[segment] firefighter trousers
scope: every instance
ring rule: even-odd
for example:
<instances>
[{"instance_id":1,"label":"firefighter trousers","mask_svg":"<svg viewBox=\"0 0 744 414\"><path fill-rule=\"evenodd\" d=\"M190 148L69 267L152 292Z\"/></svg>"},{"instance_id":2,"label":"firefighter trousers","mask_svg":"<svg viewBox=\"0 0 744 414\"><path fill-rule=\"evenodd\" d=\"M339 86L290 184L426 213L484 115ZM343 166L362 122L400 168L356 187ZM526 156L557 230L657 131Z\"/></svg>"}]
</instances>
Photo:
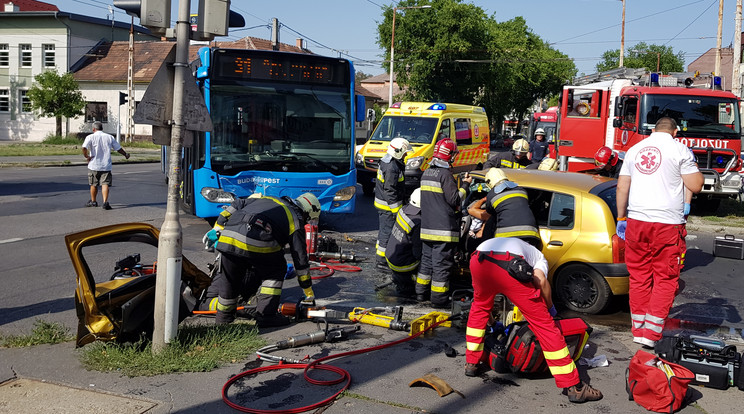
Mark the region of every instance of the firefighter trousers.
<instances>
[{"instance_id":1,"label":"firefighter trousers","mask_svg":"<svg viewBox=\"0 0 744 414\"><path fill-rule=\"evenodd\" d=\"M386 265L385 256L385 251L395 223L396 218L396 214L385 210L378 210L379 224L378 236L377 240L376 249L377 260Z\"/></svg>"},{"instance_id":2,"label":"firefighter trousers","mask_svg":"<svg viewBox=\"0 0 744 414\"><path fill-rule=\"evenodd\" d=\"M422 240L422 256L418 274L416 280L416 292L417 296L426 295L430 294L431 303L435 306L446 306L449 302L449 279L455 267L454 257L457 246L456 242L435 242L427 240Z\"/></svg>"},{"instance_id":3,"label":"firefighter trousers","mask_svg":"<svg viewBox=\"0 0 744 414\"><path fill-rule=\"evenodd\" d=\"M570 355L564 338L548 311L546 303L541 294L540 290L530 283L522 283L512 277L496 263L478 259L479 254L487 254L497 260L507 259L504 255L500 256L492 252L488 253L476 252L471 256L470 263L474 295L467 324L466 337L466 362L476 364L486 360L483 341L487 324L490 318L495 296L502 293L521 311L541 345L545 359L558 388L572 387L580 382L578 371L574 362Z\"/></svg>"},{"instance_id":4,"label":"firefighter trousers","mask_svg":"<svg viewBox=\"0 0 744 414\"><path fill-rule=\"evenodd\" d=\"M247 257L221 253L220 270L215 276L207 291L206 301L199 307L204 310L217 310L215 323L229 323L234 320L239 296L246 302L255 295L256 314L263 316L272 316L277 314L280 301L283 282L288 267L282 251L274 253L264 254L252 254Z\"/></svg>"},{"instance_id":5,"label":"firefighter trousers","mask_svg":"<svg viewBox=\"0 0 744 414\"><path fill-rule=\"evenodd\" d=\"M684 224L667 224L646 222L629 218L626 231L625 259L629 274L629 300L632 323L632 332L635 339L643 338L652 341L661 340L664 324L679 288L679 277L682 260L682 252L686 249L685 238L686 232Z\"/></svg>"}]
</instances>

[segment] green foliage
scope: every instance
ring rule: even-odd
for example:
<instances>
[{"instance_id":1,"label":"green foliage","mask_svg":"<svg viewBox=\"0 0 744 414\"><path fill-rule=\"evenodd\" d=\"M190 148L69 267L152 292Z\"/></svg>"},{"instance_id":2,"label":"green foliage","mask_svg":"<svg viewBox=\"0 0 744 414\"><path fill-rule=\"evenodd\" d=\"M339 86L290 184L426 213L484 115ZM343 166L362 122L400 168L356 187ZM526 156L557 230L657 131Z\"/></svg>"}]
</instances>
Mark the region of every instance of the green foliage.
<instances>
[{"instance_id":1,"label":"green foliage","mask_svg":"<svg viewBox=\"0 0 744 414\"><path fill-rule=\"evenodd\" d=\"M484 106L491 119L498 124L508 114L522 115L538 99L558 93L562 85L576 73L575 66L566 56L552 48L531 31L522 17L500 23L485 14L484 9L458 0L403 0L397 3L398 10L395 19L395 39L394 68L397 83L406 91L395 100L440 101ZM393 9L388 7L383 13L383 20L378 26L378 44L385 49L389 60L392 31ZM433 6L428 9L401 9L405 7L427 5Z\"/></svg>"},{"instance_id":2,"label":"green foliage","mask_svg":"<svg viewBox=\"0 0 744 414\"><path fill-rule=\"evenodd\" d=\"M43 144L50 145L82 145L83 141L79 138L75 136L70 135L66 136L52 135L48 135L42 142Z\"/></svg>"},{"instance_id":3,"label":"green foliage","mask_svg":"<svg viewBox=\"0 0 744 414\"><path fill-rule=\"evenodd\" d=\"M29 90L27 95L31 102L32 109L36 110L42 116L52 116L56 118L56 135L62 135L61 118L65 117L69 118L78 116L83 114L83 110L85 106L85 101L72 74L68 73L60 75L54 70L48 70L38 74L34 78L35 82Z\"/></svg>"},{"instance_id":4,"label":"green foliage","mask_svg":"<svg viewBox=\"0 0 744 414\"><path fill-rule=\"evenodd\" d=\"M657 71L658 64L658 71L663 73L680 72L684 71L684 57L683 52L674 53L673 48L669 46L650 44L651 45L641 42L629 48L628 48L623 58L623 66L629 68L644 68L650 71ZM602 61L595 66L599 72L619 68L619 49L605 51L602 56Z\"/></svg>"},{"instance_id":5,"label":"green foliage","mask_svg":"<svg viewBox=\"0 0 744 414\"><path fill-rule=\"evenodd\" d=\"M124 344L97 342L84 347L80 355L81 362L87 369L101 371L115 371L128 376L150 376L175 372L206 372L225 364L244 359L266 344L253 324L234 323L229 325L189 325L180 327L176 339L159 353L153 354L150 342L142 341L132 344Z\"/></svg>"},{"instance_id":6,"label":"green foliage","mask_svg":"<svg viewBox=\"0 0 744 414\"><path fill-rule=\"evenodd\" d=\"M61 324L54 322L48 322L38 319L33 324L33 329L31 334L27 335L9 336L0 338L0 347L24 347L42 344L55 344L70 341L74 339L70 333L68 328Z\"/></svg>"},{"instance_id":7,"label":"green foliage","mask_svg":"<svg viewBox=\"0 0 744 414\"><path fill-rule=\"evenodd\" d=\"M355 74L355 84L359 86L360 82L368 78L372 77L372 75L364 73L365 72L360 71L356 71Z\"/></svg>"}]
</instances>

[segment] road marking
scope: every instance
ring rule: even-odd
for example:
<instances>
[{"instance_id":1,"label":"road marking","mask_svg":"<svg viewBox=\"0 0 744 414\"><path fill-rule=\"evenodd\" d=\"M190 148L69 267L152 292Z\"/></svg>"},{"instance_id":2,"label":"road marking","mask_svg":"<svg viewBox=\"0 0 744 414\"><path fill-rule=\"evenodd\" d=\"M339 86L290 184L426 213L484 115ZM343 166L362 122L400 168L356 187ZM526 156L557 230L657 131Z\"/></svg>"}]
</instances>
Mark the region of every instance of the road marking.
<instances>
[{"instance_id":1,"label":"road marking","mask_svg":"<svg viewBox=\"0 0 744 414\"><path fill-rule=\"evenodd\" d=\"M117 175L124 175L135 174L152 173L149 171L130 171L128 172L117 172Z\"/></svg>"},{"instance_id":2,"label":"road marking","mask_svg":"<svg viewBox=\"0 0 744 414\"><path fill-rule=\"evenodd\" d=\"M23 238L12 238L10 239L0 240L0 244L9 243L23 240Z\"/></svg>"}]
</instances>

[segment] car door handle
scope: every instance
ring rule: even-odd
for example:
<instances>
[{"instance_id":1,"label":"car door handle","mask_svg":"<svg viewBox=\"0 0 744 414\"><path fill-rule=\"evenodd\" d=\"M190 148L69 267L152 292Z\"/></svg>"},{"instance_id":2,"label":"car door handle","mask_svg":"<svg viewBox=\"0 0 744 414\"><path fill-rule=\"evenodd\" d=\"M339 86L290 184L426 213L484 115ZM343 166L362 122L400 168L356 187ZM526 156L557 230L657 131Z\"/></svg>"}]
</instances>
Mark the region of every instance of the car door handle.
<instances>
[{"instance_id":1,"label":"car door handle","mask_svg":"<svg viewBox=\"0 0 744 414\"><path fill-rule=\"evenodd\" d=\"M562 241L558 241L554 240L548 243L548 245L555 246L563 246L563 245Z\"/></svg>"}]
</instances>

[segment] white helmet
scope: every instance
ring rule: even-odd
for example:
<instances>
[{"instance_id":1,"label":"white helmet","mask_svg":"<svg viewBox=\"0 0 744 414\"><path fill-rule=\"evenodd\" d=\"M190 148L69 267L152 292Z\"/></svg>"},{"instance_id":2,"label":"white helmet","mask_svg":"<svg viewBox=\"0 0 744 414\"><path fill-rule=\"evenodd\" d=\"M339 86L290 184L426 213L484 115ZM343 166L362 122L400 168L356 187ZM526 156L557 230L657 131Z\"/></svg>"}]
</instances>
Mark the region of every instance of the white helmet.
<instances>
[{"instance_id":1,"label":"white helmet","mask_svg":"<svg viewBox=\"0 0 744 414\"><path fill-rule=\"evenodd\" d=\"M558 162L554 159L547 157L540 162L540 163L537 169L539 170L552 171L556 171L558 168Z\"/></svg>"},{"instance_id":2,"label":"white helmet","mask_svg":"<svg viewBox=\"0 0 744 414\"><path fill-rule=\"evenodd\" d=\"M392 139L387 149L387 154L390 154L393 158L398 159L403 159L407 153L412 152L413 150L408 140L398 137Z\"/></svg>"},{"instance_id":3,"label":"white helmet","mask_svg":"<svg viewBox=\"0 0 744 414\"><path fill-rule=\"evenodd\" d=\"M420 188L416 188L412 193L410 197L409 203L414 206L420 208L421 192Z\"/></svg>"},{"instance_id":4,"label":"white helmet","mask_svg":"<svg viewBox=\"0 0 744 414\"><path fill-rule=\"evenodd\" d=\"M307 213L312 221L319 218L321 210L321 206L318 199L314 194L310 193L304 193L295 199L295 201L300 208L306 213Z\"/></svg>"},{"instance_id":5,"label":"white helmet","mask_svg":"<svg viewBox=\"0 0 744 414\"><path fill-rule=\"evenodd\" d=\"M508 179L505 174L500 168L490 168L487 172L485 176L485 180L488 186L492 188L499 184L501 182Z\"/></svg>"},{"instance_id":6,"label":"white helmet","mask_svg":"<svg viewBox=\"0 0 744 414\"><path fill-rule=\"evenodd\" d=\"M543 128L537 128L534 134L535 135L545 135L545 132Z\"/></svg>"},{"instance_id":7,"label":"white helmet","mask_svg":"<svg viewBox=\"0 0 744 414\"><path fill-rule=\"evenodd\" d=\"M526 154L529 150L529 144L526 139L520 138L513 143L512 149L515 153L520 154Z\"/></svg>"}]
</instances>

